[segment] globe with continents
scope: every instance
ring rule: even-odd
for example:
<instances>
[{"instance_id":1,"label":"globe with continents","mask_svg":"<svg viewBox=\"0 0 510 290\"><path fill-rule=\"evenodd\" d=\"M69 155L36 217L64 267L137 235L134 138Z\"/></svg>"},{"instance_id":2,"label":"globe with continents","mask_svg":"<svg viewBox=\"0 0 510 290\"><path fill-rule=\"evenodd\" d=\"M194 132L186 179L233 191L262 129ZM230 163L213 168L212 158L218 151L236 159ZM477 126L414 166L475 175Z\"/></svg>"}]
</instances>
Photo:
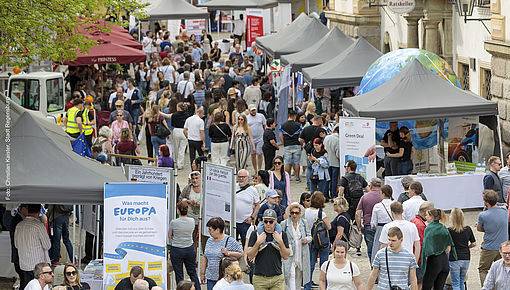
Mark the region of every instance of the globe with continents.
<instances>
[{"instance_id":1,"label":"globe with continents","mask_svg":"<svg viewBox=\"0 0 510 290\"><path fill-rule=\"evenodd\" d=\"M415 48L408 48L406 49L401 49L390 52L377 59L369 68L365 74L361 82L358 94L360 95L368 92L383 84L397 74L416 58L422 64L433 72L450 83L460 88L460 83L456 75L446 61L437 55L428 51Z\"/></svg>"}]
</instances>

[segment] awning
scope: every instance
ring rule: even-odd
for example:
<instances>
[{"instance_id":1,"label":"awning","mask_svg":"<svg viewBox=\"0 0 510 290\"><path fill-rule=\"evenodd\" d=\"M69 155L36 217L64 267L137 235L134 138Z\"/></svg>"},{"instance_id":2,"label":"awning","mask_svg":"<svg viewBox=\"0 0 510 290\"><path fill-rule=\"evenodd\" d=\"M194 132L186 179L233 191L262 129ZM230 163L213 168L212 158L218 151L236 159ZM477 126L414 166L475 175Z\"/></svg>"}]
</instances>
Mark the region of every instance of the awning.
<instances>
[{"instance_id":1,"label":"awning","mask_svg":"<svg viewBox=\"0 0 510 290\"><path fill-rule=\"evenodd\" d=\"M201 4L196 5L199 7L206 7L210 10L243 10L247 8L259 8L263 9L270 8L278 6L278 2L270 0L211 0Z\"/></svg>"},{"instance_id":2,"label":"awning","mask_svg":"<svg viewBox=\"0 0 510 290\"><path fill-rule=\"evenodd\" d=\"M184 0L159 0L153 1L147 8L147 12L148 18L142 19L145 21L168 20L191 19L202 19L210 17L208 11L198 8Z\"/></svg>"},{"instance_id":3,"label":"awning","mask_svg":"<svg viewBox=\"0 0 510 290\"><path fill-rule=\"evenodd\" d=\"M147 56L140 50L102 40L98 40L98 44L89 49L89 53L84 53L82 52L78 53L77 58L71 61L64 62L65 65L79 66L82 65L98 64L117 63L122 64L144 62Z\"/></svg>"}]
</instances>

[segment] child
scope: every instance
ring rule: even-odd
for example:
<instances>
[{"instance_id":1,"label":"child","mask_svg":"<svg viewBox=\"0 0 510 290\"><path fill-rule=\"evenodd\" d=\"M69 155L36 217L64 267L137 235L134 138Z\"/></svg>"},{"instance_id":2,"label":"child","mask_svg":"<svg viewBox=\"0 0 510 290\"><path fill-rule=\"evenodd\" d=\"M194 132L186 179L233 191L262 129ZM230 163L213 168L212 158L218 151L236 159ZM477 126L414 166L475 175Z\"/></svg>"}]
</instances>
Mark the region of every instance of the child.
<instances>
[{"instance_id":1,"label":"child","mask_svg":"<svg viewBox=\"0 0 510 290\"><path fill-rule=\"evenodd\" d=\"M259 170L257 176L255 188L256 188L259 194L259 197L262 203L260 204L262 205L266 203L265 197L266 193L269 189L269 175L268 171L264 170Z\"/></svg>"},{"instance_id":2,"label":"child","mask_svg":"<svg viewBox=\"0 0 510 290\"><path fill-rule=\"evenodd\" d=\"M278 204L278 200L279 196L277 192L272 189L270 189L266 191L266 200L267 202L261 206L257 215L257 217L259 221L257 228L257 232L260 234L264 232L264 225L262 219L263 214L266 209L272 209L276 212L277 216L277 222L275 227L275 231L279 233L283 232L282 231L282 227L279 223L283 220L283 214Z\"/></svg>"}]
</instances>

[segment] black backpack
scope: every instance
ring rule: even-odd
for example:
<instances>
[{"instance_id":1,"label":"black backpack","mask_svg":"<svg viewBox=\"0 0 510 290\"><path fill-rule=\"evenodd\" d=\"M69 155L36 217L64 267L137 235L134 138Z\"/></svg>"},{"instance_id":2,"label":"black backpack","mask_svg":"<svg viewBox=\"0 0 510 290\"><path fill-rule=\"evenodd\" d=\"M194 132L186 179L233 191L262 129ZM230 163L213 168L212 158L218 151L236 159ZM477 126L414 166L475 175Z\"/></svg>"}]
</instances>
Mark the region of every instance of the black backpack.
<instances>
[{"instance_id":1,"label":"black backpack","mask_svg":"<svg viewBox=\"0 0 510 290\"><path fill-rule=\"evenodd\" d=\"M323 249L328 247L330 243L329 236L329 235L326 224L322 218L322 208L320 208L318 213L318 217L314 223L313 223L311 231L312 239L312 247L316 249Z\"/></svg>"},{"instance_id":2,"label":"black backpack","mask_svg":"<svg viewBox=\"0 0 510 290\"><path fill-rule=\"evenodd\" d=\"M363 184L363 177L360 175L355 173L353 174L347 174L343 177L341 177L346 179L348 183L347 188L347 192L346 196L350 198L360 198L362 197L364 193Z\"/></svg>"}]
</instances>

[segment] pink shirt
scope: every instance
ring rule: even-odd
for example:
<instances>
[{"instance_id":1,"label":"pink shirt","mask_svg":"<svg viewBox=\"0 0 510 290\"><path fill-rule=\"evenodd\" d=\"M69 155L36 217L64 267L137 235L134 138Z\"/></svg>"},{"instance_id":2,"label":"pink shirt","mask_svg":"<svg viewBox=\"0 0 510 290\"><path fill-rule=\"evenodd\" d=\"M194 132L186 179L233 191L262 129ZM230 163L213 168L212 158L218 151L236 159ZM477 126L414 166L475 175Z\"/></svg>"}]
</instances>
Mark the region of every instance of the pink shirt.
<instances>
[{"instance_id":1,"label":"pink shirt","mask_svg":"<svg viewBox=\"0 0 510 290\"><path fill-rule=\"evenodd\" d=\"M114 142L119 140L120 138L120 133L123 128L128 128L129 130L129 125L127 121L123 120L121 124L118 123L118 120L116 120L111 124L111 128L113 132L113 140Z\"/></svg>"},{"instance_id":2,"label":"pink shirt","mask_svg":"<svg viewBox=\"0 0 510 290\"><path fill-rule=\"evenodd\" d=\"M362 210L363 214L363 225L366 226L370 226L370 225L372 214L373 207L378 203L382 201L382 199L380 195L380 191L370 191L362 196L357 206L357 210Z\"/></svg>"}]
</instances>

